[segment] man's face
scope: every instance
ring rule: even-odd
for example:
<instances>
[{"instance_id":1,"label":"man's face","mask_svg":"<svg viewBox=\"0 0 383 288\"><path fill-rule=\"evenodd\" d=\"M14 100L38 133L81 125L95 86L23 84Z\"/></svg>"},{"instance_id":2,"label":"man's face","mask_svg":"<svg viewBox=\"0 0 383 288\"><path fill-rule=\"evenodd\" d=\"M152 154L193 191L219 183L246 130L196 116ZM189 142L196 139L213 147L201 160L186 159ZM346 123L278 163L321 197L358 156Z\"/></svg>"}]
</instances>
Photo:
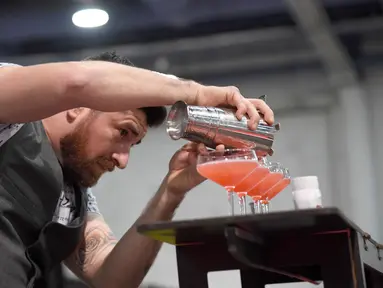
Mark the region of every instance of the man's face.
<instances>
[{"instance_id":1,"label":"man's face","mask_svg":"<svg viewBox=\"0 0 383 288\"><path fill-rule=\"evenodd\" d=\"M122 169L127 166L130 150L133 145L138 144L145 135L147 131L147 123L145 113L140 110L135 110L124 112L113 113L93 112L88 110L86 116L80 117L72 133L64 137L60 141L61 154L65 173L66 171L75 181L85 187L89 187L94 186L102 175L108 171L113 171L115 167Z\"/></svg>"}]
</instances>

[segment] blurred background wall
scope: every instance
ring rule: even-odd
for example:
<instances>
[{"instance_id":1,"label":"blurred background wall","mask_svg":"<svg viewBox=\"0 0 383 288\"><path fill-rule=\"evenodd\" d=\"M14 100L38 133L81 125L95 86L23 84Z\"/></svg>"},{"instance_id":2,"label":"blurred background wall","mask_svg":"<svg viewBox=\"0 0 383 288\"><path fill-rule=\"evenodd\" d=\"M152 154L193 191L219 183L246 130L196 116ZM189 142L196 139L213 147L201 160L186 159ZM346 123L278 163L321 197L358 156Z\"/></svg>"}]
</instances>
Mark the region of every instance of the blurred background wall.
<instances>
[{"instance_id":1,"label":"blurred background wall","mask_svg":"<svg viewBox=\"0 0 383 288\"><path fill-rule=\"evenodd\" d=\"M340 207L347 215L379 241L383 241L383 227L380 220L383 216L381 205L383 198L383 150L380 146L383 141L383 80L383 0L268 0L236 0L234 6L232 0L203 0L55 1L2 0L0 4L0 62L11 62L26 65L50 62L77 60L104 51L113 50L128 57L137 66L196 80L206 84L237 85L246 97L255 97L265 94L283 128L276 138L274 159L290 168L291 176L318 175L325 205ZM170 140L163 127L151 131L141 145L133 149L128 168L105 176L94 190L104 216L119 238L130 227L158 187L167 170L168 159L184 142ZM226 215L226 199L224 189L208 181L191 191L177 212L176 219L200 218ZM157 283L166 287L178 287L175 248L165 244L144 283ZM109 12L109 22L101 27L88 29L74 26L70 19L74 11L90 5L97 5ZM293 209L291 192L288 188L271 203L273 211ZM239 287L237 274L227 274L212 277L212 287ZM307 285L292 284L288 287L311 287Z\"/></svg>"}]
</instances>

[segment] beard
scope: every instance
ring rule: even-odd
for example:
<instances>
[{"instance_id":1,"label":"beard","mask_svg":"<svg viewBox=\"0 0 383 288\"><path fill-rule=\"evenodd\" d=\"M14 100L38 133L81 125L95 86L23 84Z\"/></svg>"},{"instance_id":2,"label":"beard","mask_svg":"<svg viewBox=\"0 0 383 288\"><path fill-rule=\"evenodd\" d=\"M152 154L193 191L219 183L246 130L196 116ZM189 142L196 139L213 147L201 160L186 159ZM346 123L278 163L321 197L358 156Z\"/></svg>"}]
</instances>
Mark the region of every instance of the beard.
<instances>
[{"instance_id":1,"label":"beard","mask_svg":"<svg viewBox=\"0 0 383 288\"><path fill-rule=\"evenodd\" d=\"M113 160L111 158L102 156L91 159L88 156L87 151L88 139L91 132L89 125L91 121L90 119L86 119L83 123L80 123L78 127L71 134L67 135L60 140L60 146L63 165L64 174L67 179L66 180L72 181L84 187L91 187L97 184L98 181L103 174L108 171L112 171L115 165Z\"/></svg>"}]
</instances>

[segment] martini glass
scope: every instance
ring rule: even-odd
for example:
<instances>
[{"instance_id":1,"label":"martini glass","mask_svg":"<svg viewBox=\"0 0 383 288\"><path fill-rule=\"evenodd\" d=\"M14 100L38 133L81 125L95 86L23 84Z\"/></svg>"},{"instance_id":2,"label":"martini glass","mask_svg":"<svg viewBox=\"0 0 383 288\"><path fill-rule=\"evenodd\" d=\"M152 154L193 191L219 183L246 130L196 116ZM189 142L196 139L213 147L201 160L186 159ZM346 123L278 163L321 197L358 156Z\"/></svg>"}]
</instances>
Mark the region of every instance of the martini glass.
<instances>
[{"instance_id":1,"label":"martini glass","mask_svg":"<svg viewBox=\"0 0 383 288\"><path fill-rule=\"evenodd\" d=\"M204 177L222 186L226 189L228 195L229 209L230 215L234 215L234 206L233 200L234 190L237 184L259 165L257 159L254 149L227 149L222 151L216 150L207 152L199 155L197 161L197 171ZM245 209L242 206L241 211Z\"/></svg>"},{"instance_id":2,"label":"martini glass","mask_svg":"<svg viewBox=\"0 0 383 288\"><path fill-rule=\"evenodd\" d=\"M283 173L281 173L282 167L280 163L276 162L271 162L265 161L264 164L267 168L269 172L267 174L262 180L258 182L249 190L248 195L251 196L254 202L254 206L255 208L254 213L264 212L263 205L263 201L262 197L267 191L281 180L283 179Z\"/></svg>"},{"instance_id":3,"label":"martini glass","mask_svg":"<svg viewBox=\"0 0 383 288\"><path fill-rule=\"evenodd\" d=\"M265 177L269 174L269 171L266 164L266 161L261 158L261 159L258 160L258 166L253 170L234 188L234 193L235 191L240 199L240 204L242 204L242 207L246 207L246 196L253 186L261 181ZM257 203L252 203L251 208L253 212L255 208L259 206L260 205L254 205ZM246 214L246 209L244 208L241 212L241 214ZM255 201L257 201L256 198ZM254 202L254 197L253 200Z\"/></svg>"},{"instance_id":4,"label":"martini glass","mask_svg":"<svg viewBox=\"0 0 383 288\"><path fill-rule=\"evenodd\" d=\"M271 164L266 158L267 157L262 157L258 159L259 163L258 171L254 171L254 175L251 175L251 178L245 180L252 180L247 183L250 184L247 188L247 195L253 200L250 204L250 206L252 214L257 214L261 212L261 193L262 191L258 188L262 188L259 185L270 173L269 169Z\"/></svg>"},{"instance_id":5,"label":"martini glass","mask_svg":"<svg viewBox=\"0 0 383 288\"><path fill-rule=\"evenodd\" d=\"M275 169L275 173L280 173L283 175L282 179L278 181L275 185L272 186L263 194L261 199L262 203L262 209L264 213L268 213L269 209L270 201L287 187L291 182L291 177L288 169L286 168L279 167Z\"/></svg>"}]
</instances>

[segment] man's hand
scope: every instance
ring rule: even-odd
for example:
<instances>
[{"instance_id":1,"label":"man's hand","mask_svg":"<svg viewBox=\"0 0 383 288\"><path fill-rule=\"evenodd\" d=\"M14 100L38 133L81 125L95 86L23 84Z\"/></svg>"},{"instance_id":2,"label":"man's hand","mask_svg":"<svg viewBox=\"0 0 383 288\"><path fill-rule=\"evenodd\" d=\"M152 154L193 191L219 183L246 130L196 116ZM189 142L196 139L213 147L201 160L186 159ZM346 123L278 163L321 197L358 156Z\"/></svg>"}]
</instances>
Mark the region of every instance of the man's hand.
<instances>
[{"instance_id":1,"label":"man's hand","mask_svg":"<svg viewBox=\"0 0 383 288\"><path fill-rule=\"evenodd\" d=\"M259 112L264 115L264 120L271 126L274 122L274 114L270 107L261 99L248 99L241 95L240 91L237 87L231 86L227 87L205 86L200 85L197 94L188 101L194 104L202 106L229 106L238 108L237 109L236 115L239 120L246 114L249 118L249 127L252 129L256 129L258 123L261 118Z\"/></svg>"},{"instance_id":2,"label":"man's hand","mask_svg":"<svg viewBox=\"0 0 383 288\"><path fill-rule=\"evenodd\" d=\"M238 88L234 86L219 87L217 86L208 86L202 85L193 81L185 81L173 75L169 75L160 73L156 73L162 75L175 81L180 81L187 85L175 85L179 89L186 93L180 93L179 96L187 95L185 100L187 104L193 105L219 107L218 106L237 108L236 115L239 120L246 114L249 119L249 129L256 129L259 121L261 119L260 114L262 114L265 121L271 126L274 122L274 116L273 112L267 104L262 99L248 99L243 96Z\"/></svg>"},{"instance_id":3,"label":"man's hand","mask_svg":"<svg viewBox=\"0 0 383 288\"><path fill-rule=\"evenodd\" d=\"M170 161L169 166L169 171L165 180L167 187L167 193L171 193L173 197L178 197L182 198L185 194L187 192L207 179L203 177L198 173L196 165L197 163L198 154L207 152L206 148L203 144L199 144L190 142L184 146L174 154ZM220 145L215 148L218 150L223 150L225 146Z\"/></svg>"}]
</instances>

